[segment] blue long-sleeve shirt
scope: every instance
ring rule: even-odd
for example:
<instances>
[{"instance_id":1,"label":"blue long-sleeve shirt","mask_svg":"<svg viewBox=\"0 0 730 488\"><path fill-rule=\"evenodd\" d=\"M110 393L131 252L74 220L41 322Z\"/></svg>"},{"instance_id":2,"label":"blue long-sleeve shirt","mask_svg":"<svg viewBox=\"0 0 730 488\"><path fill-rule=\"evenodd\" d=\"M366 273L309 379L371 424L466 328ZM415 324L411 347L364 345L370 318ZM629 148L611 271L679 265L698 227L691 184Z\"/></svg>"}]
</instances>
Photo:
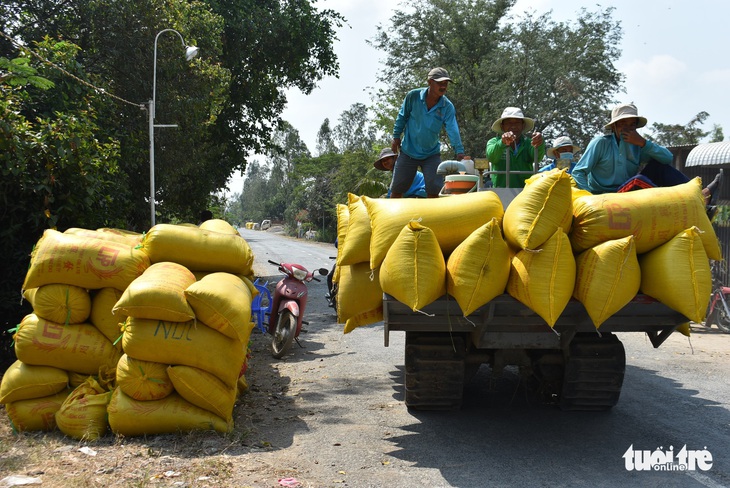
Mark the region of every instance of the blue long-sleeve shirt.
<instances>
[{"instance_id":1,"label":"blue long-sleeve shirt","mask_svg":"<svg viewBox=\"0 0 730 488\"><path fill-rule=\"evenodd\" d=\"M401 150L413 159L425 159L430 156L440 153L441 147L439 138L441 129L445 128L451 144L456 154L465 153L455 115L455 109L452 103L446 96L442 96L430 110L427 109L426 100L427 88L419 88L410 91L406 96L400 109L394 125L393 139L401 139Z\"/></svg>"},{"instance_id":2,"label":"blue long-sleeve shirt","mask_svg":"<svg viewBox=\"0 0 730 488\"><path fill-rule=\"evenodd\" d=\"M643 148L626 142L622 140L617 141L613 134L595 137L588 145L581 158L572 171L572 175L578 187L596 194L616 192L621 185L638 173L640 165L653 159L663 164L671 165L673 157L670 151L664 147L648 140Z\"/></svg>"}]
</instances>

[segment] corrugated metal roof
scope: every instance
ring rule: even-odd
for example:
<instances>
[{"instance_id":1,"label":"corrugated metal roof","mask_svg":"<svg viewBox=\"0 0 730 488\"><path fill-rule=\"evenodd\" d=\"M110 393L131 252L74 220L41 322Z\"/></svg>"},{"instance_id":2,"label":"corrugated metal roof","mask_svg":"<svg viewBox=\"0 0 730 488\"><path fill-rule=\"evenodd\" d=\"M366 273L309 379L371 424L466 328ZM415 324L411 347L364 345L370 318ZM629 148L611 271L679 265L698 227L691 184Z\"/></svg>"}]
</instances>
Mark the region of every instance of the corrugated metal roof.
<instances>
[{"instance_id":1,"label":"corrugated metal roof","mask_svg":"<svg viewBox=\"0 0 730 488\"><path fill-rule=\"evenodd\" d=\"M715 143L699 144L689 152L685 164L686 167L701 166L718 166L730 164L730 142L717 142Z\"/></svg>"}]
</instances>

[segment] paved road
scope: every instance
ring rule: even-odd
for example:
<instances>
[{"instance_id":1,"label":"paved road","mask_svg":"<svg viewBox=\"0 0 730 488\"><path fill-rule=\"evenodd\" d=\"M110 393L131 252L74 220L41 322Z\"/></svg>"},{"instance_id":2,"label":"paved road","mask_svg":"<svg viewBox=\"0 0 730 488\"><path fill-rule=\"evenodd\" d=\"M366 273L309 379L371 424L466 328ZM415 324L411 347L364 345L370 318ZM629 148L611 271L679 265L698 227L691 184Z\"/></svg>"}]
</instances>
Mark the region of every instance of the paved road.
<instances>
[{"instance_id":1,"label":"paved road","mask_svg":"<svg viewBox=\"0 0 730 488\"><path fill-rule=\"evenodd\" d=\"M563 412L553 407L529 404L516 374L510 371L495 381L485 366L466 389L463 409L451 412L410 412L403 403L403 334L392 333L390 347L383 347L382 323L360 328L345 336L332 310L326 307L324 282L310 285L309 330L302 337L302 346L280 362L267 355L265 335L254 332L254 355L251 361L251 401L258 409L235 421L251 425L251 445L260 449L256 461L276 468L279 476L297 478L302 486L405 487L561 486L572 487L717 487L730 486L730 336L696 324L691 340L675 333L660 349L654 349L642 333L620 335L626 348L627 368L620 402L609 412ZM256 271L277 279L275 267L265 264L267 258L297 261L311 268L329 265L334 246L281 237L277 233L241 230L256 254ZM679 452L685 444L688 451L707 451L713 456L711 469L680 472L626 470L624 455L628 450Z\"/></svg>"}]
</instances>

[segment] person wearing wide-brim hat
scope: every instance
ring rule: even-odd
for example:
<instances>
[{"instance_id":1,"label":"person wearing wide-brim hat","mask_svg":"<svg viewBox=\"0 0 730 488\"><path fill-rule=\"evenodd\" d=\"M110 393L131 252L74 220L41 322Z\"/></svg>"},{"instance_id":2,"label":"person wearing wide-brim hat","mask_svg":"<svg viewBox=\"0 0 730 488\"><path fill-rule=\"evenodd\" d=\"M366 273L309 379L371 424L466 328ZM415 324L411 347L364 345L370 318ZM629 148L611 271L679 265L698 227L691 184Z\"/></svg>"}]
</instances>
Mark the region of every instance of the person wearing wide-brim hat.
<instances>
[{"instance_id":1,"label":"person wearing wide-brim hat","mask_svg":"<svg viewBox=\"0 0 730 488\"><path fill-rule=\"evenodd\" d=\"M510 154L510 171L534 171L535 150L539 160L545 156L545 147L542 134L534 131L531 136L524 134L534 129L535 120L524 116L522 109L515 107L507 107L503 111L501 116L492 124L491 129L499 135L491 139L487 143L486 150L487 158L491 164L494 171L506 171L507 152ZM510 174L509 181L509 187L518 188L524 187L525 181L532 175L528 173L522 174ZM491 178L494 187L507 187L507 174L492 174Z\"/></svg>"},{"instance_id":2,"label":"person wearing wide-brim hat","mask_svg":"<svg viewBox=\"0 0 730 488\"><path fill-rule=\"evenodd\" d=\"M578 146L574 145L571 139L567 136L560 136L554 140L553 144L547 151L547 156L553 159L553 162L540 169L539 172L544 172L549 171L557 167L561 167L560 161L566 159L560 155L567 154L570 156L567 169L568 174L571 174L576 164L575 155L582 149Z\"/></svg>"},{"instance_id":3,"label":"person wearing wide-brim hat","mask_svg":"<svg viewBox=\"0 0 730 488\"><path fill-rule=\"evenodd\" d=\"M384 148L380 151L378 159L372 164L375 168L381 171L385 171L392 172L397 158L397 154L393 152L391 148ZM406 198L411 197L419 197L426 198L426 194L424 177L422 171L417 171L410 188L402 196ZM387 196L389 199L391 195L391 189L389 184Z\"/></svg>"},{"instance_id":4,"label":"person wearing wide-brim hat","mask_svg":"<svg viewBox=\"0 0 730 488\"><path fill-rule=\"evenodd\" d=\"M577 164L572 173L578 187L596 194L620 191L624 185L630 185L622 190L655 186L671 186L689 181L687 177L672 166L673 157L670 151L664 147L644 138L637 130L647 124L647 119L639 114L635 105L631 103L623 103L612 108L610 121L604 127L611 134L595 137L588 145L581 159Z\"/></svg>"},{"instance_id":5,"label":"person wearing wide-brim hat","mask_svg":"<svg viewBox=\"0 0 730 488\"><path fill-rule=\"evenodd\" d=\"M624 103L613 108L610 121L604 127L610 134L594 138L588 145L582 157L574 169L572 174L578 187L596 194L610 192L620 192L659 186L663 187L672 186L688 182L689 178L672 166L673 156L668 149L641 136L636 130L647 125L647 119L639 114L635 105L631 103ZM714 205L715 198L719 193L722 180L721 171L710 184L702 190L707 205ZM714 215L715 208L708 208L708 216Z\"/></svg>"}]
</instances>

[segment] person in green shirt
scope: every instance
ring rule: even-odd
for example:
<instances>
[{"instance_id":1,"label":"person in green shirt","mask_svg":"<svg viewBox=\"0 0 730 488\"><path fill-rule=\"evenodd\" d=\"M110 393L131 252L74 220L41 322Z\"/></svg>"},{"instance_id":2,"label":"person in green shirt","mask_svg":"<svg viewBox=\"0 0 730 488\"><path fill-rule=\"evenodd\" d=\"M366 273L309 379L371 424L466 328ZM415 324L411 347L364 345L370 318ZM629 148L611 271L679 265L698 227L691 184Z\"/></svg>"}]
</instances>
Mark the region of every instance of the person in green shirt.
<instances>
[{"instance_id":1,"label":"person in green shirt","mask_svg":"<svg viewBox=\"0 0 730 488\"><path fill-rule=\"evenodd\" d=\"M507 154L510 153L510 171L534 171L534 155L537 150L538 160L542 160L546 151L543 138L541 132L534 132L530 137L525 133L534 129L534 120L524 116L522 110L516 107L508 107L503 110L502 116L493 123L491 129L499 135L489 140L486 147L486 154L493 171L505 171ZM509 187L514 188L522 188L531 174L510 174ZM507 178L505 174L491 174L493 187L507 187Z\"/></svg>"}]
</instances>

